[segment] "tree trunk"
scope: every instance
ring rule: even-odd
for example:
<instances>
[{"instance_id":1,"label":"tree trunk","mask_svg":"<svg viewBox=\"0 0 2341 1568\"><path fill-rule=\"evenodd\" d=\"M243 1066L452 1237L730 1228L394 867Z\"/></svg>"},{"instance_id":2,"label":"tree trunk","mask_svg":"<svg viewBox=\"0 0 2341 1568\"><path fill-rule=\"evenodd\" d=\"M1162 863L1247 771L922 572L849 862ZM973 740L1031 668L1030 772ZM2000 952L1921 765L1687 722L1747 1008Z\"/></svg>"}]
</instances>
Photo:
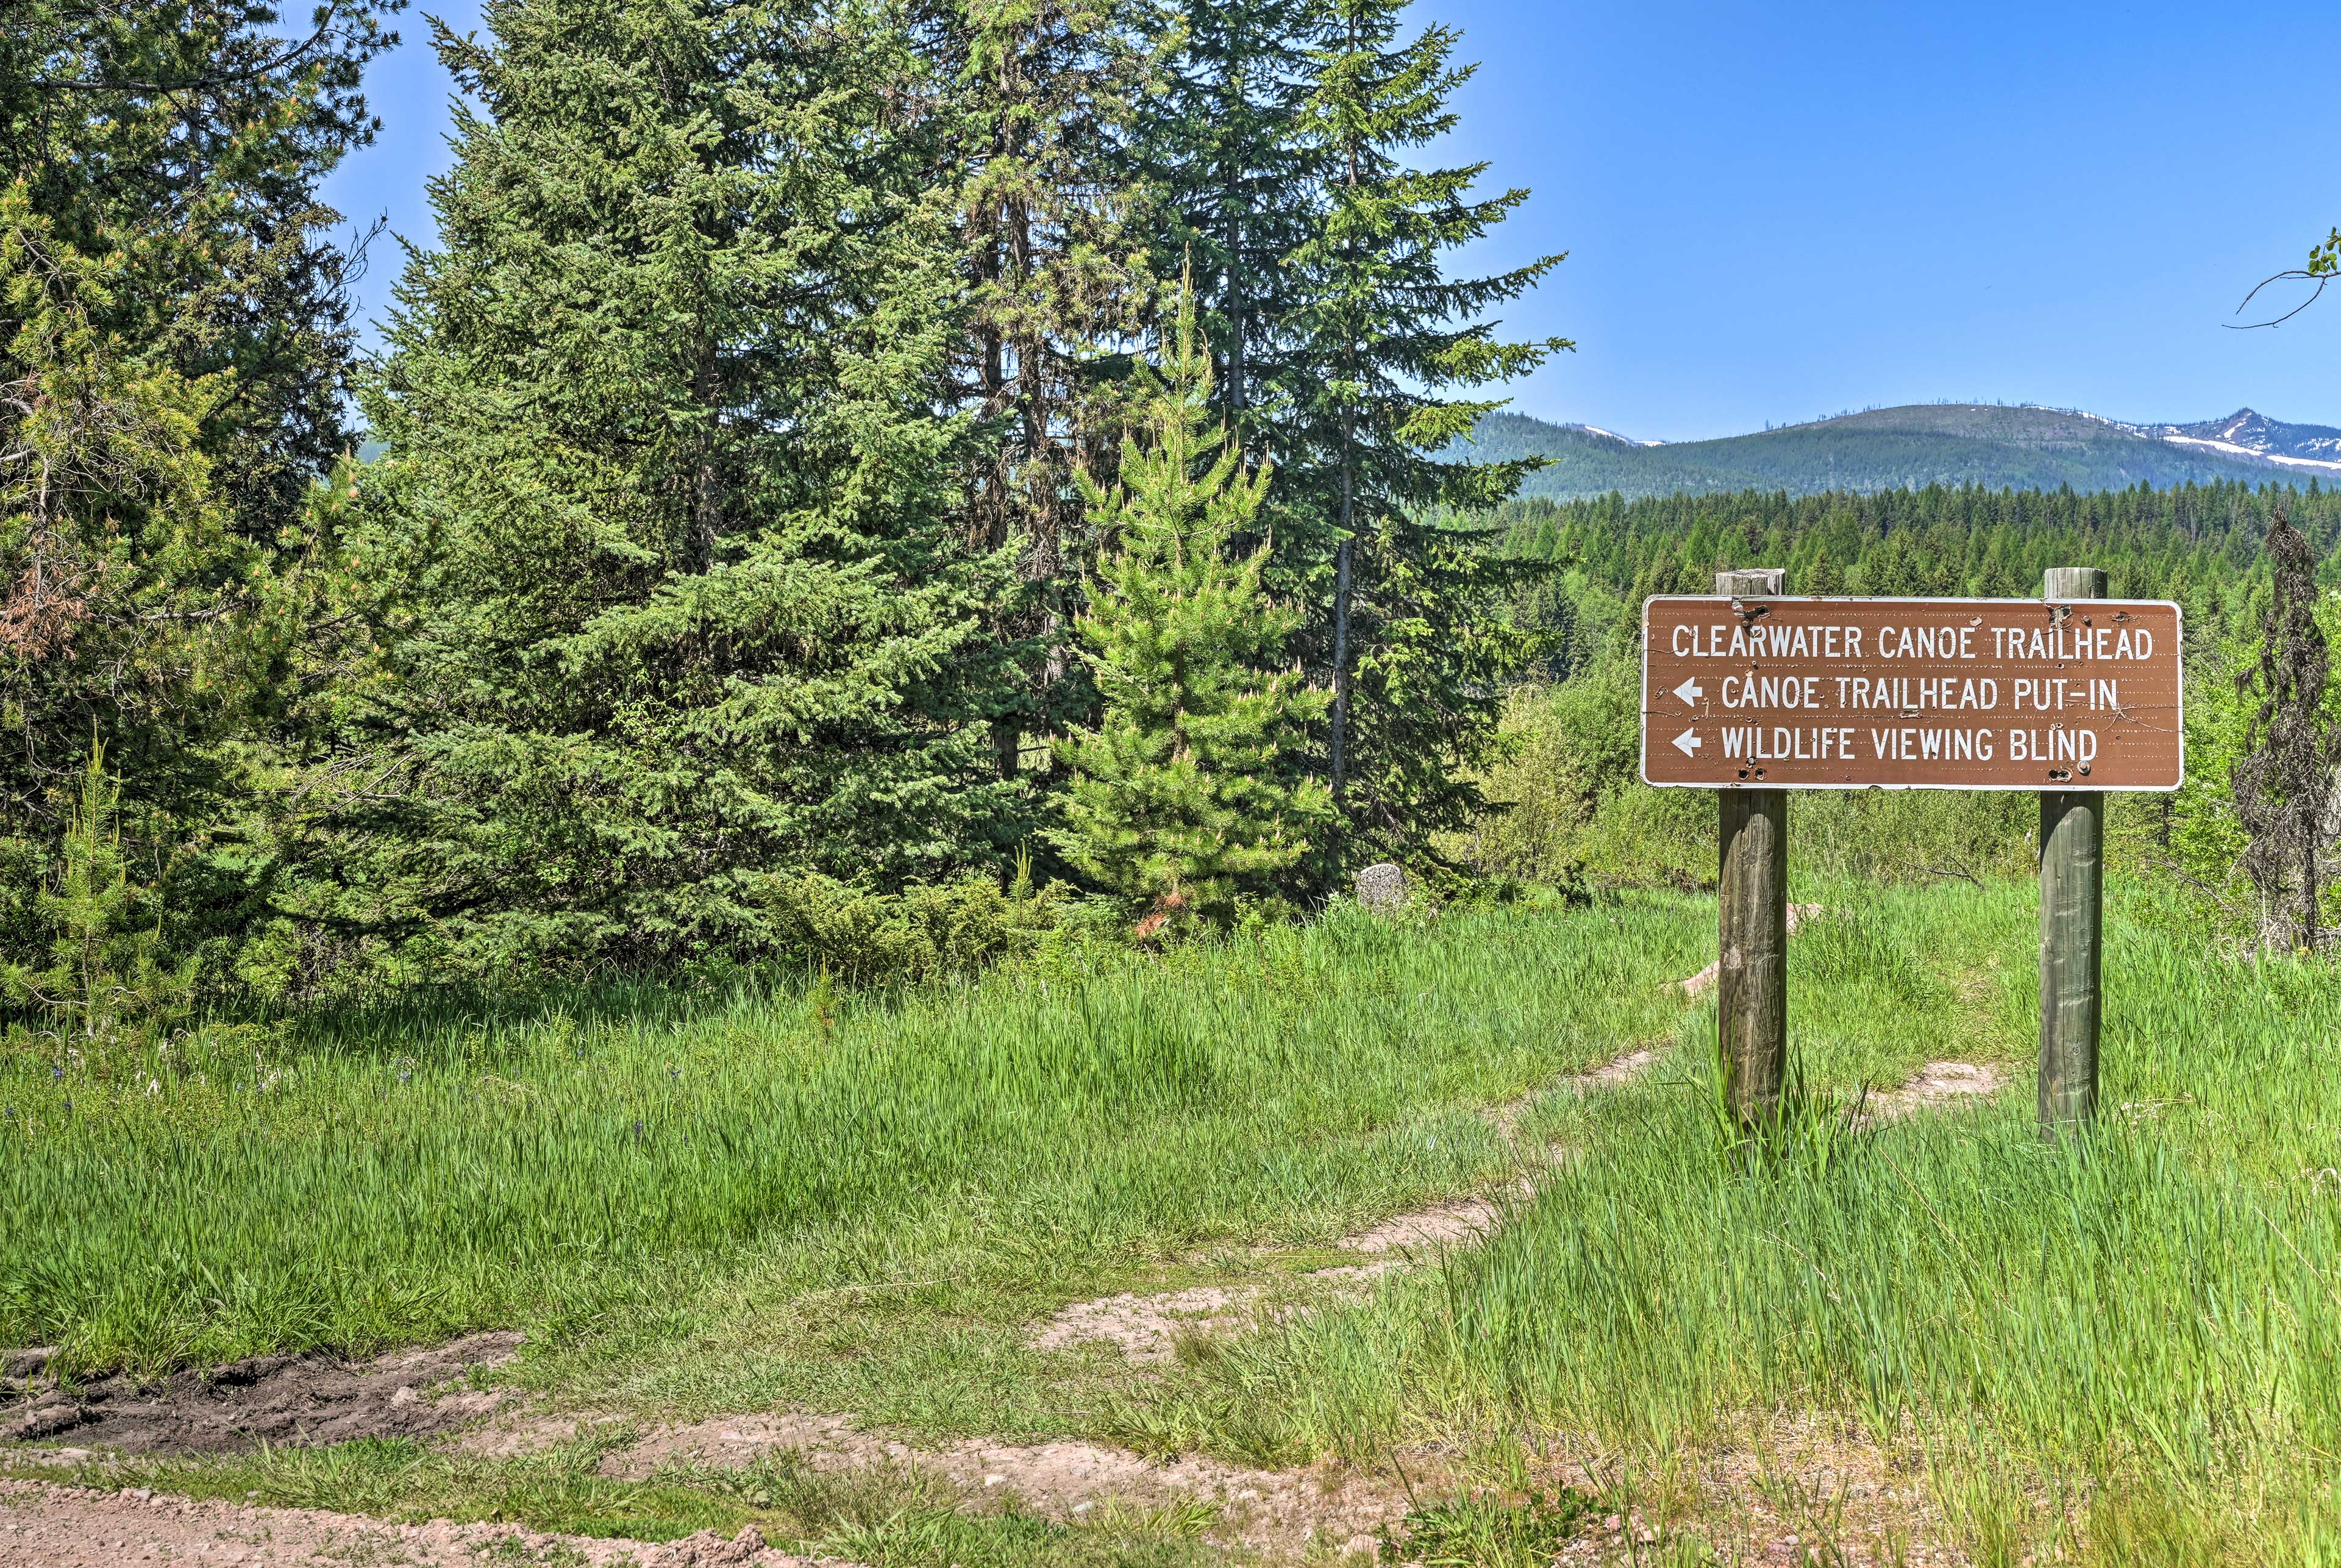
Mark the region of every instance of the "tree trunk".
<instances>
[{"instance_id":1,"label":"tree trunk","mask_svg":"<svg viewBox=\"0 0 2341 1568\"><path fill-rule=\"evenodd\" d=\"M1330 759L1336 827L1339 832L1346 781L1345 747L1350 694L1348 645L1355 541L1350 530L1354 518L1353 467L1349 435L1345 429L1341 480L1340 524L1344 535L1338 548L1333 654L1334 696L1330 713Z\"/></svg>"},{"instance_id":2,"label":"tree trunk","mask_svg":"<svg viewBox=\"0 0 2341 1568\"><path fill-rule=\"evenodd\" d=\"M717 463L717 373L712 346L702 345L697 355L692 377L693 409L702 422L697 436L691 507L690 533L683 552L684 570L696 575L712 570L715 547L722 530L723 499Z\"/></svg>"}]
</instances>

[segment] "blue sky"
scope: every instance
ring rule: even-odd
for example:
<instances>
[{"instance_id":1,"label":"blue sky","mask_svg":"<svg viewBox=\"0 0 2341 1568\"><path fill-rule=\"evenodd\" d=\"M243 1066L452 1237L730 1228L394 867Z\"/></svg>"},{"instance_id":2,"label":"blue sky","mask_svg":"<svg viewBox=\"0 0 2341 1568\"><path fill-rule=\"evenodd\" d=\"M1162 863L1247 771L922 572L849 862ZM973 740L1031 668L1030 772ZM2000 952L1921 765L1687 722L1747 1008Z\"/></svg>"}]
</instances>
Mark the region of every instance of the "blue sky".
<instances>
[{"instance_id":1,"label":"blue sky","mask_svg":"<svg viewBox=\"0 0 2341 1568\"><path fill-rule=\"evenodd\" d=\"M2051 403L2132 419L2207 419L2247 404L2276 418L2341 425L2341 295L2272 332L2226 331L2242 294L2341 221L2341 181L2324 173L2322 50L2332 14L2303 5L2222 7L1977 0L1521 3L1516 0L1422 0L1417 15L1459 27L1479 73L1459 99L1463 125L1440 156L1492 163L1488 181L1535 192L1519 216L1465 262L1488 269L1553 249L1571 257L1507 323L1523 335L1567 335L1580 347L1509 390L1520 411L1669 441L1725 434L1861 406L1949 398ZM428 52L423 11L475 28L477 0L420 0L400 21L406 43L371 74L383 138L336 174L328 195L354 219L381 213L411 241L432 236L423 178L445 165L448 81ZM384 305L400 258L385 243L360 292L370 313Z\"/></svg>"}]
</instances>

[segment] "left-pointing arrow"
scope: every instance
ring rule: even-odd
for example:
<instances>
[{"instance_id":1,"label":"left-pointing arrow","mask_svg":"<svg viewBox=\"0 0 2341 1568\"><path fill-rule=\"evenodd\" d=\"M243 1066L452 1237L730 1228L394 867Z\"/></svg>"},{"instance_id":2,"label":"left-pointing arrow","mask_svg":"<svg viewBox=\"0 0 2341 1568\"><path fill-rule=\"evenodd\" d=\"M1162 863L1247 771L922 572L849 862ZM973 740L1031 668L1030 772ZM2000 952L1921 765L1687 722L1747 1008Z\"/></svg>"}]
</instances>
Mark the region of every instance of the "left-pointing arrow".
<instances>
[{"instance_id":1,"label":"left-pointing arrow","mask_svg":"<svg viewBox=\"0 0 2341 1568\"><path fill-rule=\"evenodd\" d=\"M1692 730L1687 730L1673 739L1672 744L1687 756L1692 756L1703 743L1700 737Z\"/></svg>"},{"instance_id":2,"label":"left-pointing arrow","mask_svg":"<svg viewBox=\"0 0 2341 1568\"><path fill-rule=\"evenodd\" d=\"M1673 694L1688 704L1695 704L1703 694L1703 688L1695 677L1688 679L1672 690Z\"/></svg>"}]
</instances>

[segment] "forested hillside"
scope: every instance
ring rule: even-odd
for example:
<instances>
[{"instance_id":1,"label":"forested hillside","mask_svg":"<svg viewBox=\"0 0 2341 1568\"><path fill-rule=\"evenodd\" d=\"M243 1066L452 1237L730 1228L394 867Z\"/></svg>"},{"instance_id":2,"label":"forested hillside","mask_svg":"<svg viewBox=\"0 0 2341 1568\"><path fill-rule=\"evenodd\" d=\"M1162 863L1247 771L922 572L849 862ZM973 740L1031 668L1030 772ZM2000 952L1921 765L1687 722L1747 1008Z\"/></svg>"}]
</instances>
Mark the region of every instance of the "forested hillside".
<instances>
[{"instance_id":1,"label":"forested hillside","mask_svg":"<svg viewBox=\"0 0 2341 1568\"><path fill-rule=\"evenodd\" d=\"M1525 483L1524 494L1566 499L1619 493L1631 497L1771 488L1797 494L1967 485L1989 488L2117 490L2142 484L2159 486L2219 482L2302 481L2305 476L2238 444L2151 435L2148 429L2191 432L2195 426L2144 427L2044 408L1977 404L1928 404L1871 410L1733 437L1650 445L1577 426L1556 425L1508 411L1487 414L1458 454L1481 462L1543 456L1548 464Z\"/></svg>"},{"instance_id":2,"label":"forested hillside","mask_svg":"<svg viewBox=\"0 0 2341 1568\"><path fill-rule=\"evenodd\" d=\"M2328 579L2341 574L2341 495L2313 481L2305 488L2227 483L2081 494L1957 487L1793 496L1778 491L1557 502L1539 497L1518 499L1495 510L1505 550L1559 567L1566 576L1529 594L1529 618L1570 629L1580 614L1611 626L1649 594L1709 593L1715 572L1733 566L1783 566L1792 594L2033 597L2048 565L2091 564L2107 570L2112 596L2169 598L2180 603L2197 639L2243 628L2253 590L2267 581L2263 544L2278 509L2311 541Z\"/></svg>"}]
</instances>

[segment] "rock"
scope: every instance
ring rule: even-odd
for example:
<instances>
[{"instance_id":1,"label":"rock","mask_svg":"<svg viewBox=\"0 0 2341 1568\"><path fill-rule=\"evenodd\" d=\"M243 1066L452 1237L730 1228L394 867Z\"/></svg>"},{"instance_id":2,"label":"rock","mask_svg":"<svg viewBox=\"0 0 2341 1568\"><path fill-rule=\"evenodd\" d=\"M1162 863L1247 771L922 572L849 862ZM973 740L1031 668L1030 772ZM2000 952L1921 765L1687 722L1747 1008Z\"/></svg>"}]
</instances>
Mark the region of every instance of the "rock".
<instances>
[{"instance_id":1,"label":"rock","mask_svg":"<svg viewBox=\"0 0 2341 1568\"><path fill-rule=\"evenodd\" d=\"M672 1543L670 1550L680 1562L699 1564L750 1564L767 1548L761 1529L752 1523L742 1529L737 1537L726 1542L716 1530L705 1530Z\"/></svg>"},{"instance_id":2,"label":"rock","mask_svg":"<svg viewBox=\"0 0 2341 1568\"><path fill-rule=\"evenodd\" d=\"M0 1373L11 1379L28 1380L45 1371L49 1363L59 1353L59 1347L51 1345L28 1347L5 1353L4 1359L0 1359Z\"/></svg>"},{"instance_id":3,"label":"rock","mask_svg":"<svg viewBox=\"0 0 2341 1568\"><path fill-rule=\"evenodd\" d=\"M1354 881L1354 890L1357 902L1365 908L1377 910L1392 908L1403 904L1406 896L1406 878L1402 868L1396 864L1385 862L1369 866L1357 873Z\"/></svg>"}]
</instances>

